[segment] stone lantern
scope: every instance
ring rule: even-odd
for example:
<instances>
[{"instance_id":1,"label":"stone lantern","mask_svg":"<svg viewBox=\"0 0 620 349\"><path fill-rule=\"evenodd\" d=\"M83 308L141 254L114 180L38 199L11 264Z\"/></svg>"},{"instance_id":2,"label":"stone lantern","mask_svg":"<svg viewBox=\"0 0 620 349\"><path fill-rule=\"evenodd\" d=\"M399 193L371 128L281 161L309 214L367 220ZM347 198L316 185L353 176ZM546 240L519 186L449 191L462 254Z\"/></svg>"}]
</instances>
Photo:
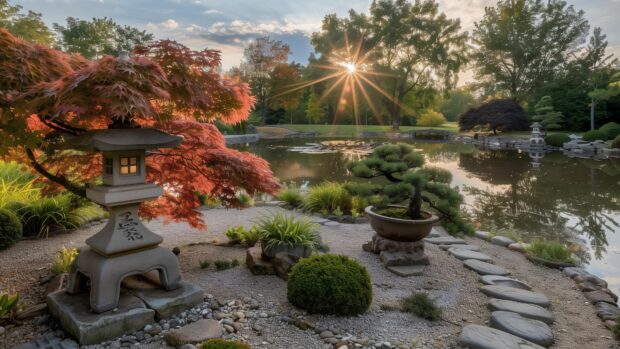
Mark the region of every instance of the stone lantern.
<instances>
[{"instance_id":1,"label":"stone lantern","mask_svg":"<svg viewBox=\"0 0 620 349\"><path fill-rule=\"evenodd\" d=\"M540 130L541 126L537 121L530 126L532 129L532 133L529 142L530 147L535 148L540 148L545 146L545 141L543 137L541 137L541 133Z\"/></svg>"},{"instance_id":2,"label":"stone lantern","mask_svg":"<svg viewBox=\"0 0 620 349\"><path fill-rule=\"evenodd\" d=\"M86 196L93 201L106 207L109 212L109 220L102 230L86 240L87 247L82 248L71 269L66 291L58 294L51 294L48 298L48 304L53 315L60 318L62 325L84 345L121 335L128 330L135 330L154 320L154 315L165 317L188 308L202 301L203 293L198 287L182 282L177 259L170 250L159 246L163 239L143 225L137 213L140 203L159 197L163 192L162 188L146 181L145 157L149 149L178 147L183 138L148 128L126 127L97 130L72 138L69 142L72 148L84 151L103 152L102 184L86 189ZM156 270L160 279L156 290L131 290L124 301L121 296L121 282L130 276L145 274ZM87 281L91 281L88 302L80 308L78 299ZM87 314L92 311L100 316L94 317Z\"/></svg>"}]
</instances>

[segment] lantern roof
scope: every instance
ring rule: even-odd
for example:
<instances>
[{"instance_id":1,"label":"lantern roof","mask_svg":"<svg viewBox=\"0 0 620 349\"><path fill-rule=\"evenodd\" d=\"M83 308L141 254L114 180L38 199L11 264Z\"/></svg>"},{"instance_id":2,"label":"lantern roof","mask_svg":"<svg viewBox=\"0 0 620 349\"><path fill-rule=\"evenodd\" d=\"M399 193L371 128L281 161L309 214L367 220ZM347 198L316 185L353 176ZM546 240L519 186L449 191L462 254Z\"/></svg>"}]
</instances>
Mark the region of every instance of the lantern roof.
<instances>
[{"instance_id":1,"label":"lantern roof","mask_svg":"<svg viewBox=\"0 0 620 349\"><path fill-rule=\"evenodd\" d=\"M113 128L111 129L103 129L91 131L75 137L71 138L68 142L71 147L75 149L87 151L111 151L134 150L141 150L161 148L174 148L181 144L183 137L169 134L162 131L150 128Z\"/></svg>"},{"instance_id":2,"label":"lantern roof","mask_svg":"<svg viewBox=\"0 0 620 349\"><path fill-rule=\"evenodd\" d=\"M540 128L541 126L541 124L537 122L535 122L529 127L534 128Z\"/></svg>"}]
</instances>

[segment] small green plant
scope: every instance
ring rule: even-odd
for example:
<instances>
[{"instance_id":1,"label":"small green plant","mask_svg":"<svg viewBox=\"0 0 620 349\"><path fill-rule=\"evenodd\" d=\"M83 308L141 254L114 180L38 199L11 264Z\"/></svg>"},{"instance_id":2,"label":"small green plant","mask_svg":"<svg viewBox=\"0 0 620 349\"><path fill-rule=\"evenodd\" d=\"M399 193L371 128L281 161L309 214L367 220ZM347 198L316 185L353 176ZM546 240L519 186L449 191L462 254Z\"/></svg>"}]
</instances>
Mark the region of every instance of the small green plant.
<instances>
[{"instance_id":1,"label":"small green plant","mask_svg":"<svg viewBox=\"0 0 620 349\"><path fill-rule=\"evenodd\" d=\"M225 260L218 260L214 262L214 264L216 268L216 270L220 271L229 269L233 266L232 265L231 261Z\"/></svg>"},{"instance_id":2,"label":"small green plant","mask_svg":"<svg viewBox=\"0 0 620 349\"><path fill-rule=\"evenodd\" d=\"M610 147L614 149L620 149L620 136L617 136L611 143Z\"/></svg>"},{"instance_id":3,"label":"small green plant","mask_svg":"<svg viewBox=\"0 0 620 349\"><path fill-rule=\"evenodd\" d=\"M31 183L36 177L33 173L31 169L26 166L19 164L15 162L8 162L0 161L0 180L7 182L13 182L17 184L24 184Z\"/></svg>"},{"instance_id":4,"label":"small green plant","mask_svg":"<svg viewBox=\"0 0 620 349\"><path fill-rule=\"evenodd\" d=\"M600 131L604 133L607 137L607 139L613 139L619 136L620 136L620 124L613 122L609 122L599 128Z\"/></svg>"},{"instance_id":5,"label":"small green plant","mask_svg":"<svg viewBox=\"0 0 620 349\"><path fill-rule=\"evenodd\" d=\"M75 227L75 216L71 213L74 209L71 196L66 194L63 194L52 197L43 197L29 203L15 203L9 206L21 219L23 223L24 232L24 236L47 237L50 233L57 229Z\"/></svg>"},{"instance_id":6,"label":"small green plant","mask_svg":"<svg viewBox=\"0 0 620 349\"><path fill-rule=\"evenodd\" d=\"M620 317L619 315L616 319L615 325L612 329L612 331L616 337L620 339Z\"/></svg>"},{"instance_id":7,"label":"small green plant","mask_svg":"<svg viewBox=\"0 0 620 349\"><path fill-rule=\"evenodd\" d=\"M599 130L593 130L586 132L582 137L584 141L591 142L598 140L607 140L607 135L603 132Z\"/></svg>"},{"instance_id":8,"label":"small green plant","mask_svg":"<svg viewBox=\"0 0 620 349\"><path fill-rule=\"evenodd\" d=\"M358 196L353 196L352 199L352 211L354 210L358 212L360 215L364 213L365 209L369 204L368 200L365 198Z\"/></svg>"},{"instance_id":9,"label":"small green plant","mask_svg":"<svg viewBox=\"0 0 620 349\"><path fill-rule=\"evenodd\" d=\"M342 210L341 211L340 206L338 206L333 212L334 216L338 217L342 217L344 214Z\"/></svg>"},{"instance_id":10,"label":"small green plant","mask_svg":"<svg viewBox=\"0 0 620 349\"><path fill-rule=\"evenodd\" d=\"M233 267L237 267L241 265L239 264L241 264L239 260L235 259L233 259L231 263L232 268Z\"/></svg>"},{"instance_id":11,"label":"small green plant","mask_svg":"<svg viewBox=\"0 0 620 349\"><path fill-rule=\"evenodd\" d=\"M412 313L422 318L433 321L440 320L442 312L440 308L436 306L434 302L427 294L420 292L414 293L409 297L405 298L401 301L401 310L404 312Z\"/></svg>"},{"instance_id":12,"label":"small green plant","mask_svg":"<svg viewBox=\"0 0 620 349\"><path fill-rule=\"evenodd\" d=\"M289 185L284 188L277 197L278 199L295 208L300 207L303 203L303 196L299 190L296 185Z\"/></svg>"},{"instance_id":13,"label":"small green plant","mask_svg":"<svg viewBox=\"0 0 620 349\"><path fill-rule=\"evenodd\" d=\"M5 318L12 318L18 310L19 297L19 293L14 293L12 294L7 292L7 293L0 292L0 319Z\"/></svg>"},{"instance_id":14,"label":"small green plant","mask_svg":"<svg viewBox=\"0 0 620 349\"><path fill-rule=\"evenodd\" d=\"M237 196L237 200L241 203L243 207L252 207L254 204L254 200L251 196L246 193L239 193Z\"/></svg>"},{"instance_id":15,"label":"small green plant","mask_svg":"<svg viewBox=\"0 0 620 349\"><path fill-rule=\"evenodd\" d=\"M246 245L251 247L255 245L260 239L261 234L260 230L256 227L253 227L249 230L245 230L243 236L243 241Z\"/></svg>"},{"instance_id":16,"label":"small green plant","mask_svg":"<svg viewBox=\"0 0 620 349\"><path fill-rule=\"evenodd\" d=\"M564 133L554 133L556 134L551 134L546 137L545 138L545 142L550 145L556 147L563 147L564 143L570 142L571 139L569 135Z\"/></svg>"},{"instance_id":17,"label":"small green plant","mask_svg":"<svg viewBox=\"0 0 620 349\"><path fill-rule=\"evenodd\" d=\"M530 243L529 247L527 248L527 252L536 257L549 261L567 263L571 264L575 264L575 260L573 258L571 253L565 245L560 243L554 242L549 242L537 239Z\"/></svg>"},{"instance_id":18,"label":"small green plant","mask_svg":"<svg viewBox=\"0 0 620 349\"><path fill-rule=\"evenodd\" d=\"M358 209L352 209L351 211L351 215L353 218L357 218L361 216L361 214L356 210Z\"/></svg>"},{"instance_id":19,"label":"small green plant","mask_svg":"<svg viewBox=\"0 0 620 349\"><path fill-rule=\"evenodd\" d=\"M207 260L204 260L199 262L200 266L201 269L205 269L209 268L209 267L211 264L211 262Z\"/></svg>"},{"instance_id":20,"label":"small green plant","mask_svg":"<svg viewBox=\"0 0 620 349\"><path fill-rule=\"evenodd\" d=\"M207 194L199 193L195 193L201 205L206 207L211 208L217 207L221 205L221 201L218 197L214 197Z\"/></svg>"},{"instance_id":21,"label":"small green plant","mask_svg":"<svg viewBox=\"0 0 620 349\"><path fill-rule=\"evenodd\" d=\"M315 229L316 225L304 217L297 218L291 215L286 215L277 213L270 217L264 218L258 221L256 227L260 233L260 237L265 247L269 248L277 245L302 246L316 250L320 241L319 236Z\"/></svg>"},{"instance_id":22,"label":"small green plant","mask_svg":"<svg viewBox=\"0 0 620 349\"><path fill-rule=\"evenodd\" d=\"M0 249L8 248L18 242L22 237L23 232L23 228L20 219L12 212L8 210L0 208Z\"/></svg>"},{"instance_id":23,"label":"small green plant","mask_svg":"<svg viewBox=\"0 0 620 349\"><path fill-rule=\"evenodd\" d=\"M365 268L355 261L345 256L329 254L324 254L301 259L291 270L287 286L287 298L290 303L311 313L343 315L348 316L364 313L369 307L372 301L372 286L370 276Z\"/></svg>"},{"instance_id":24,"label":"small green plant","mask_svg":"<svg viewBox=\"0 0 620 349\"><path fill-rule=\"evenodd\" d=\"M17 203L26 203L35 201L40 198L40 190L34 186L33 182L22 183L17 179L9 181L0 178L0 208L7 208L10 204Z\"/></svg>"},{"instance_id":25,"label":"small green plant","mask_svg":"<svg viewBox=\"0 0 620 349\"><path fill-rule=\"evenodd\" d=\"M221 339L211 339L204 343L199 346L200 349L250 349L250 346L244 343L236 341L228 341Z\"/></svg>"},{"instance_id":26,"label":"small green plant","mask_svg":"<svg viewBox=\"0 0 620 349\"><path fill-rule=\"evenodd\" d=\"M91 221L109 216L108 212L106 211L98 205L90 203L87 203L71 211L69 218L70 222L69 226L80 226L86 223Z\"/></svg>"},{"instance_id":27,"label":"small green plant","mask_svg":"<svg viewBox=\"0 0 620 349\"><path fill-rule=\"evenodd\" d=\"M352 198L343 185L333 182L325 182L310 188L307 195L304 200L303 208L311 212L326 212L328 215L334 212L338 207L345 212L349 212L352 206Z\"/></svg>"},{"instance_id":28,"label":"small green plant","mask_svg":"<svg viewBox=\"0 0 620 349\"><path fill-rule=\"evenodd\" d=\"M246 229L242 226L236 226L234 227L228 227L225 231L224 233L227 238L233 243L237 244L243 242L245 234Z\"/></svg>"},{"instance_id":29,"label":"small green plant","mask_svg":"<svg viewBox=\"0 0 620 349\"><path fill-rule=\"evenodd\" d=\"M75 260L79 253L77 249L73 248L68 248L64 247L58 251L52 263L51 271L54 275L58 275L64 273L69 273L71 266Z\"/></svg>"}]
</instances>

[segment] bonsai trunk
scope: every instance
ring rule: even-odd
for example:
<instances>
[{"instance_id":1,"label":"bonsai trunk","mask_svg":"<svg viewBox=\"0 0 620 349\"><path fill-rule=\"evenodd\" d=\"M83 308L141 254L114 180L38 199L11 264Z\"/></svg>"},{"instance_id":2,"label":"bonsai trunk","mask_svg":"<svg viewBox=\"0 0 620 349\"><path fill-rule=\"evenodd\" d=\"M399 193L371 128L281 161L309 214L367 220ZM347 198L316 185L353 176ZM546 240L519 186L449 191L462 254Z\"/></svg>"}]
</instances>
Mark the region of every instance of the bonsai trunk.
<instances>
[{"instance_id":1,"label":"bonsai trunk","mask_svg":"<svg viewBox=\"0 0 620 349\"><path fill-rule=\"evenodd\" d=\"M408 209L408 214L411 219L418 219L422 218L421 213L422 200L421 191L416 189L413 196L410 199Z\"/></svg>"}]
</instances>

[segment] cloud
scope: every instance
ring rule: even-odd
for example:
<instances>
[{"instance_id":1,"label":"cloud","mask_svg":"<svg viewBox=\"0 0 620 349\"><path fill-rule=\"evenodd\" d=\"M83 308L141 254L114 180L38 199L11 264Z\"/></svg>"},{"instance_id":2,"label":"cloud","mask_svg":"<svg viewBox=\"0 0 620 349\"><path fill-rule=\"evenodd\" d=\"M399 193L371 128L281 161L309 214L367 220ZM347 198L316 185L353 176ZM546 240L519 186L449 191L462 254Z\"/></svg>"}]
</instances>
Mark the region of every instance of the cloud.
<instances>
[{"instance_id":1,"label":"cloud","mask_svg":"<svg viewBox=\"0 0 620 349\"><path fill-rule=\"evenodd\" d=\"M173 19L169 19L161 23L162 27L166 29L175 29L179 27L179 24Z\"/></svg>"},{"instance_id":2,"label":"cloud","mask_svg":"<svg viewBox=\"0 0 620 349\"><path fill-rule=\"evenodd\" d=\"M207 14L220 14L223 12L215 9L210 9L205 11L202 13Z\"/></svg>"}]
</instances>

